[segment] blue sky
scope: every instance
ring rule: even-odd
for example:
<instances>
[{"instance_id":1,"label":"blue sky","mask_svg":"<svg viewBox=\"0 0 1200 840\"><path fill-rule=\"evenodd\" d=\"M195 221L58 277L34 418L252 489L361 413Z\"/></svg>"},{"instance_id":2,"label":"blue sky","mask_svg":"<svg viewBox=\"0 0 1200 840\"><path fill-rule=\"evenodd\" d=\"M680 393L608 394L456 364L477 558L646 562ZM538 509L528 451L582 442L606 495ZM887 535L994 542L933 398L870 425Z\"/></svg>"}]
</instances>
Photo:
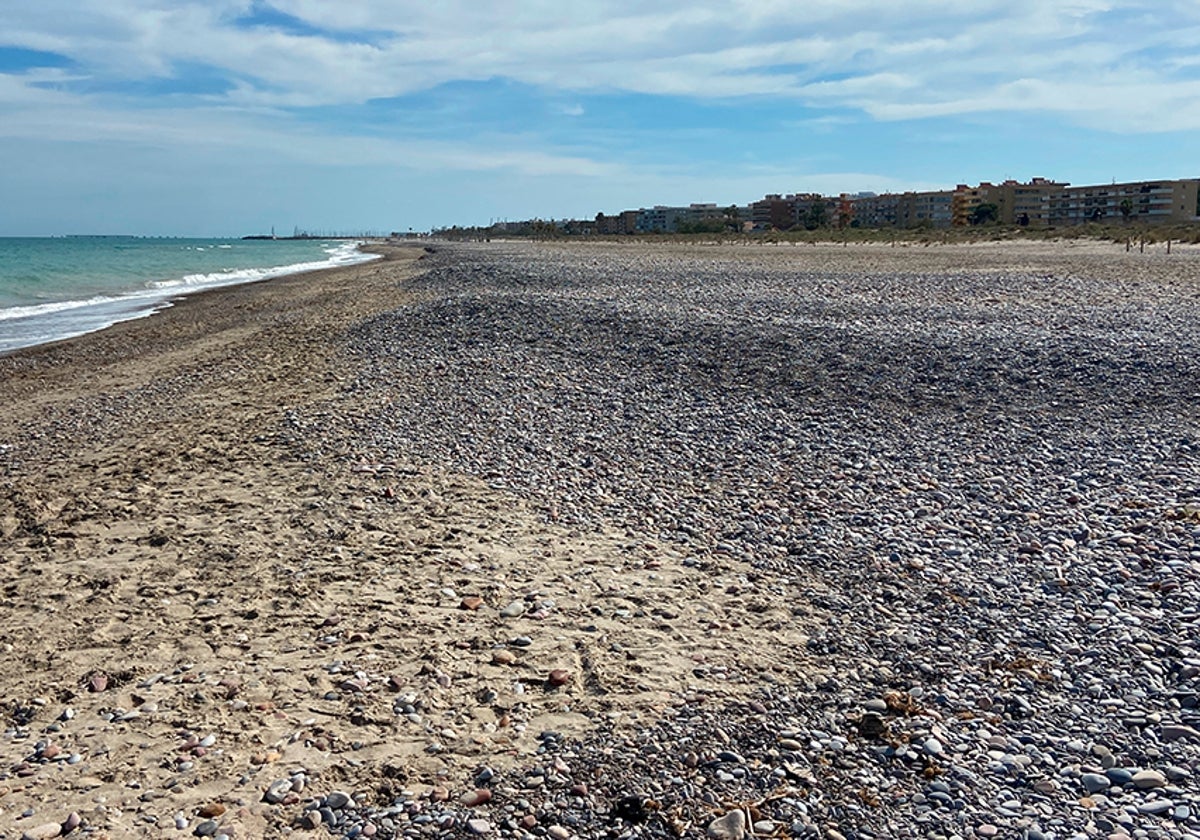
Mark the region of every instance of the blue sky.
<instances>
[{"instance_id":1,"label":"blue sky","mask_svg":"<svg viewBox=\"0 0 1200 840\"><path fill-rule=\"evenodd\" d=\"M400 230L533 217L587 217L642 206L693 202L746 203L771 192L945 189L957 183L1044 176L1076 183L1200 176L1200 4L1192 0L973 0L953 6L941 0L754 0L623 2L329 0L159 0L41 0L0 6L0 235L42 235L80 232L221 235L290 228Z\"/></svg>"}]
</instances>

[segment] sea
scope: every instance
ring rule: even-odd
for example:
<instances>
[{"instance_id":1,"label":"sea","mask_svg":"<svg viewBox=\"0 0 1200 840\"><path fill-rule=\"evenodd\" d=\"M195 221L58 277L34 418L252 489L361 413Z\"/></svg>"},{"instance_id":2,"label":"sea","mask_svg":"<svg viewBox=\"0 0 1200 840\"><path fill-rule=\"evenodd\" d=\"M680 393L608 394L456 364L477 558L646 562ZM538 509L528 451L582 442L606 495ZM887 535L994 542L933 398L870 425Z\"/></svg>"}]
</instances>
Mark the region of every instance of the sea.
<instances>
[{"instance_id":1,"label":"sea","mask_svg":"<svg viewBox=\"0 0 1200 840\"><path fill-rule=\"evenodd\" d=\"M45 238L0 238L0 353L98 331L118 322L146 317L169 306L183 295L217 287L246 283L309 270L346 265L376 258L359 250L360 242L349 240L293 239L202 239L99 236L72 236Z\"/></svg>"}]
</instances>

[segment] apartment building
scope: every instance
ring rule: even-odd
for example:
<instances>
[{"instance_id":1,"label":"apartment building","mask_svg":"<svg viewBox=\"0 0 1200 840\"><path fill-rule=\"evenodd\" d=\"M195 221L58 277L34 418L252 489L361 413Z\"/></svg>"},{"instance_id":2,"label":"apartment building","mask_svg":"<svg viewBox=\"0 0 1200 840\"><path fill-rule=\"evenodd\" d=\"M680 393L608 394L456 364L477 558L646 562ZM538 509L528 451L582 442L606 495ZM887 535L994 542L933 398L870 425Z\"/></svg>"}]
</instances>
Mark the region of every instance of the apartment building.
<instances>
[{"instance_id":1,"label":"apartment building","mask_svg":"<svg viewBox=\"0 0 1200 840\"><path fill-rule=\"evenodd\" d=\"M952 204L952 224L957 227L973 224L980 205L990 205L995 207L994 221L1007 225L1043 227L1048 223L1046 213L1048 196L1067 187L1065 183L1055 182L1039 177L1024 183L1009 179L999 184L984 181L975 187L961 184L956 187Z\"/></svg>"},{"instance_id":2,"label":"apartment building","mask_svg":"<svg viewBox=\"0 0 1200 840\"><path fill-rule=\"evenodd\" d=\"M1068 187L1066 183L1055 182L1044 178L1036 177L1023 184L1013 180L1007 180L995 189L996 203L999 209L999 220L1004 224L1034 227L1045 227L1048 223L1047 208L1049 195Z\"/></svg>"},{"instance_id":3,"label":"apartment building","mask_svg":"<svg viewBox=\"0 0 1200 840\"><path fill-rule=\"evenodd\" d=\"M714 203L694 203L687 206L669 206L657 205L652 208L644 208L638 211L636 230L640 233L663 232L675 232L685 225L705 222L724 221L724 211Z\"/></svg>"},{"instance_id":4,"label":"apartment building","mask_svg":"<svg viewBox=\"0 0 1200 840\"><path fill-rule=\"evenodd\" d=\"M773 228L779 230L788 230L795 227L814 227L836 224L842 213L852 216L853 212L850 202L839 198L832 198L813 193L786 194L770 194L750 205L751 222L758 229Z\"/></svg>"},{"instance_id":5,"label":"apartment building","mask_svg":"<svg viewBox=\"0 0 1200 840\"><path fill-rule=\"evenodd\" d=\"M599 235L631 235L637 232L638 219L641 211L637 210L627 210L615 215L596 214L594 231Z\"/></svg>"},{"instance_id":6,"label":"apartment building","mask_svg":"<svg viewBox=\"0 0 1200 840\"><path fill-rule=\"evenodd\" d=\"M979 186L972 188L965 184L958 184L953 192L951 203L952 225L956 227L962 227L971 224L974 214L980 206L991 203L989 199L993 185L989 182L982 182Z\"/></svg>"},{"instance_id":7,"label":"apartment building","mask_svg":"<svg viewBox=\"0 0 1200 840\"><path fill-rule=\"evenodd\" d=\"M1179 223L1200 221L1200 179L1129 182L1128 183L1059 188L1046 196L1046 217L1048 225L1069 225L1098 222Z\"/></svg>"},{"instance_id":8,"label":"apartment building","mask_svg":"<svg viewBox=\"0 0 1200 840\"><path fill-rule=\"evenodd\" d=\"M898 227L900 218L903 196L899 194L886 193L881 195L863 195L851 199L853 211L853 223L856 227L871 228Z\"/></svg>"},{"instance_id":9,"label":"apartment building","mask_svg":"<svg viewBox=\"0 0 1200 840\"><path fill-rule=\"evenodd\" d=\"M904 193L897 213L898 226L907 228L924 227L943 228L950 227L953 219L954 200L955 190L912 192Z\"/></svg>"},{"instance_id":10,"label":"apartment building","mask_svg":"<svg viewBox=\"0 0 1200 840\"><path fill-rule=\"evenodd\" d=\"M770 194L748 205L723 208L712 202L626 210L614 215L597 214L594 221L569 221L559 225L565 233L623 235L704 229L783 230L852 225L856 227L937 228L969 225L980 221L980 207L991 204L986 215L999 224L1035 227L1071 225L1092 222L1118 223L1123 220L1143 224L1200 222L1200 178L1071 187L1066 183L1035 177L1028 181L982 182L974 187L962 184L951 190L878 194L862 193L826 197L816 193ZM496 223L489 229L494 233L525 233L546 223L533 221Z\"/></svg>"},{"instance_id":11,"label":"apartment building","mask_svg":"<svg viewBox=\"0 0 1200 840\"><path fill-rule=\"evenodd\" d=\"M786 197L780 194L768 194L762 199L751 204L751 220L756 229L773 228L779 230L787 230L795 224L794 197L790 195Z\"/></svg>"}]
</instances>

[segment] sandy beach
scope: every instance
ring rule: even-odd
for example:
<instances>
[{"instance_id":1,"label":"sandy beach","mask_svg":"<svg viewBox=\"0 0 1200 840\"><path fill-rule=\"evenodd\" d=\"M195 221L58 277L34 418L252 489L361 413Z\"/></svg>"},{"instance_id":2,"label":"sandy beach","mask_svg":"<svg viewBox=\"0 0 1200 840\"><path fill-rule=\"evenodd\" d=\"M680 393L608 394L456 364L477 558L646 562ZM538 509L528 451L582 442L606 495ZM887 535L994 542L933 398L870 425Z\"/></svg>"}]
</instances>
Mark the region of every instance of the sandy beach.
<instances>
[{"instance_id":1,"label":"sandy beach","mask_svg":"<svg viewBox=\"0 0 1200 840\"><path fill-rule=\"evenodd\" d=\"M711 837L1192 837L1200 833L1196 772L1200 770L1200 353L1200 252L1127 254L1116 244L1067 243L948 246L674 246L502 243L383 248L383 261L198 294L159 314L74 340L0 356L0 837L344 836Z\"/></svg>"}]
</instances>

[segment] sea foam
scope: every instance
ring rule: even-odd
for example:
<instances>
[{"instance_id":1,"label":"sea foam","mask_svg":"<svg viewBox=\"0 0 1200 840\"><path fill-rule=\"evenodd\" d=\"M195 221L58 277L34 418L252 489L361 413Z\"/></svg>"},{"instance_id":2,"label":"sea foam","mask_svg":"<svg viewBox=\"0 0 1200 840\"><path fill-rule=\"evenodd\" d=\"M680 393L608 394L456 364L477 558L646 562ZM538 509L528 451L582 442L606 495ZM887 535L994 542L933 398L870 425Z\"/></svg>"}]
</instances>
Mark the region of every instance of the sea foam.
<instances>
[{"instance_id":1,"label":"sea foam","mask_svg":"<svg viewBox=\"0 0 1200 840\"><path fill-rule=\"evenodd\" d=\"M0 353L72 337L106 328L118 322L146 317L172 305L172 300L207 289L256 282L270 278L368 261L379 256L361 252L356 241L327 241L319 243L321 258L267 265L239 266L238 261L261 260L271 254L272 242L248 246L240 255L235 244L182 245L168 241L157 247L181 253L204 251L226 264L215 270L180 274L163 278L146 280L132 287L127 282L110 293L96 293L96 282L78 283L77 288L94 292L42 302L24 302L0 308ZM280 242L280 255L293 255L301 246ZM136 276L139 270L144 274L148 269L131 264L126 276ZM121 266L105 266L106 271L121 277ZM49 297L45 292L27 292L25 297ZM81 246L69 240L52 240L68 243L78 252ZM153 242L147 247L142 240L134 240L144 250L155 247ZM58 288L70 290L71 286L60 280ZM312 253L318 243L309 243L307 254ZM47 240L38 243L38 247L47 248ZM153 269L169 273L169 267ZM87 261L76 256L82 265Z\"/></svg>"}]
</instances>

